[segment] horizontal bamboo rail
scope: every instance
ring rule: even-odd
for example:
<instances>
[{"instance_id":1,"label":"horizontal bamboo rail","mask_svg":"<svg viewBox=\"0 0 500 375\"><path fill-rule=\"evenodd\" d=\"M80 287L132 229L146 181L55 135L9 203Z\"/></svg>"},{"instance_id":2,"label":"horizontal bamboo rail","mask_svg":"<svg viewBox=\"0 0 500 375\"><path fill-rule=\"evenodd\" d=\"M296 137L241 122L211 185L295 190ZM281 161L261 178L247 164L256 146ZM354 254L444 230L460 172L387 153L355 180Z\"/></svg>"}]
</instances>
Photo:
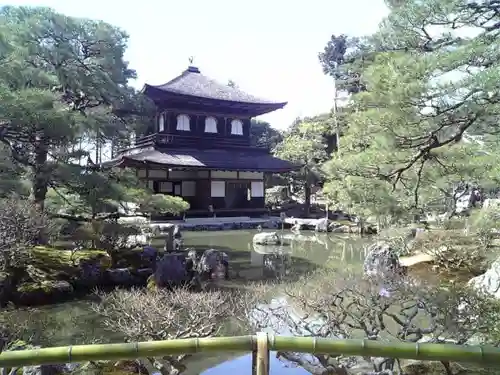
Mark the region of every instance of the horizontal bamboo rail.
<instances>
[{"instance_id":1,"label":"horizontal bamboo rail","mask_svg":"<svg viewBox=\"0 0 500 375\"><path fill-rule=\"evenodd\" d=\"M79 362L102 360L134 359L148 357L157 357L166 355L185 354L209 352L248 352L253 351L257 360L256 367L264 369L263 374L269 365L269 351L287 351L307 353L339 354L357 356L366 356L422 360L445 361L473 363L494 366L500 366L500 349L492 346L464 346L449 344L412 343L398 342L392 343L369 340L343 340L305 337L289 337L260 334L256 336L243 336L183 339L172 340L114 344L84 345L57 347L15 351L7 351L0 354L0 368L7 368L34 365ZM259 347L267 353L256 353Z\"/></svg>"}]
</instances>

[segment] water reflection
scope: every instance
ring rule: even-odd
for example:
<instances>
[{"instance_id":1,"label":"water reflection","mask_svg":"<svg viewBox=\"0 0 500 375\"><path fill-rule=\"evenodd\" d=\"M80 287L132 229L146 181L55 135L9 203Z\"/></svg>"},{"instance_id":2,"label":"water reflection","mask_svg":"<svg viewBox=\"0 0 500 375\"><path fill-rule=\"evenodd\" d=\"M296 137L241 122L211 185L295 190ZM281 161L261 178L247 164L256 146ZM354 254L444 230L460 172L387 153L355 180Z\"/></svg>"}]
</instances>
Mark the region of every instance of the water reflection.
<instances>
[{"instance_id":1,"label":"water reflection","mask_svg":"<svg viewBox=\"0 0 500 375\"><path fill-rule=\"evenodd\" d=\"M253 243L252 245L251 258L250 262L252 266L260 268L262 272L262 278L282 278L289 274L292 263L291 248L290 246L276 245L261 245Z\"/></svg>"},{"instance_id":2,"label":"water reflection","mask_svg":"<svg viewBox=\"0 0 500 375\"><path fill-rule=\"evenodd\" d=\"M304 271L298 265L305 262L316 267L328 264L333 267L336 265L344 269L347 266L361 266L365 256L366 240L357 237L311 233L281 233L288 246L273 246L259 245L248 243L247 248L251 251L250 260L252 267L261 269L261 278L301 275ZM311 332L298 332L291 328L299 329L306 323L308 331L313 327L320 330L323 325L320 318L313 321L304 321L293 313L284 298L276 298L268 305L258 305L249 318L254 322L259 322L260 329L271 333L283 335L294 335L311 334ZM242 374L251 374L252 357L248 354L222 363L203 372L204 375L237 373ZM310 374L305 369L296 365L274 351L270 358L270 370L272 374ZM318 364L316 358L311 355L304 354L299 357L308 364L310 369L314 369Z\"/></svg>"},{"instance_id":3,"label":"water reflection","mask_svg":"<svg viewBox=\"0 0 500 375\"><path fill-rule=\"evenodd\" d=\"M354 266L360 265L364 258L364 248L367 240L354 235L349 235L303 232L296 234L285 231L277 231L290 246L276 247L271 247L267 250L260 247L254 249L252 238L257 231L223 231L219 232L185 232L185 246L201 249L216 248L228 253L231 267L234 271L234 277L240 279L253 280L264 277L264 269L263 255L270 254L280 254L284 258L284 253L288 253L291 259L288 276L299 276L298 274L312 270L316 267L322 267L329 263L343 267L347 265Z\"/></svg>"},{"instance_id":4,"label":"water reflection","mask_svg":"<svg viewBox=\"0 0 500 375\"><path fill-rule=\"evenodd\" d=\"M320 267L338 267L344 269L348 266L361 266L364 256L365 239L361 239L357 236L309 233L294 234L289 232L279 232L284 238L288 246L265 246L253 244L252 239L256 231L222 231L218 232L184 232L185 246L194 248L201 251L211 248L219 249L227 253L230 259L230 283L237 285L247 285L249 280L259 280L272 278L292 280ZM18 319L27 321L27 333L38 332L37 342L45 346L91 343L96 340L102 342L121 342L124 338L119 334L112 334L101 325L100 318L91 310L89 301L75 301L63 304L18 310L15 312ZM203 373L209 375L221 374L237 371L238 374L251 374L251 355L245 355L232 360L226 355L221 354L211 358L204 357L189 363L186 375ZM275 352L271 357L271 372L280 374L285 371L291 375L308 373L300 368L289 368L277 359ZM212 366L216 366L206 370L202 370ZM216 364L229 360L221 364Z\"/></svg>"},{"instance_id":5,"label":"water reflection","mask_svg":"<svg viewBox=\"0 0 500 375\"><path fill-rule=\"evenodd\" d=\"M323 328L325 322L318 318L307 318L299 317L291 308L285 298L275 298L270 304L256 306L254 310L249 314L249 318L252 323L262 331L272 334L276 334L288 336L296 336L316 334ZM252 358L251 353L237 358L228 360L201 373L204 375L221 374L230 374L236 372L239 374L251 374ZM280 374L303 375L311 373L298 365L298 362L292 358L284 357L286 353L270 352L270 373L275 374ZM314 371L322 368L318 361L313 355L307 354L296 354L301 363L306 363L309 370Z\"/></svg>"},{"instance_id":6,"label":"water reflection","mask_svg":"<svg viewBox=\"0 0 500 375\"><path fill-rule=\"evenodd\" d=\"M220 364L214 367L208 369L201 373L203 375L231 375L235 374L244 375L251 375L252 371L252 354L248 354ZM275 352L271 352L269 364L270 366L270 374L287 375L306 375L310 373L302 368L288 365L277 358Z\"/></svg>"}]
</instances>

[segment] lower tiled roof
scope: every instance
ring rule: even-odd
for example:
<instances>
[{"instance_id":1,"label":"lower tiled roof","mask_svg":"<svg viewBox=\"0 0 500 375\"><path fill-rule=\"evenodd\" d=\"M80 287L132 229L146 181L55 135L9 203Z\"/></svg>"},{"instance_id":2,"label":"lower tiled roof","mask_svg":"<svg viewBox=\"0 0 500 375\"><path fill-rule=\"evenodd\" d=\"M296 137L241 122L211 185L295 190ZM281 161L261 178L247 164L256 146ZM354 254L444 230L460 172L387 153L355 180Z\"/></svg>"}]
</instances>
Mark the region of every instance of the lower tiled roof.
<instances>
[{"instance_id":1,"label":"lower tiled roof","mask_svg":"<svg viewBox=\"0 0 500 375\"><path fill-rule=\"evenodd\" d=\"M170 149L166 150L154 149L148 149L131 154L122 156L116 159L114 164L135 166L144 163L164 165L169 167L232 170L264 172L285 172L298 169L300 166L293 164L288 161L277 158L263 151L216 150L212 149L205 150L183 149Z\"/></svg>"}]
</instances>

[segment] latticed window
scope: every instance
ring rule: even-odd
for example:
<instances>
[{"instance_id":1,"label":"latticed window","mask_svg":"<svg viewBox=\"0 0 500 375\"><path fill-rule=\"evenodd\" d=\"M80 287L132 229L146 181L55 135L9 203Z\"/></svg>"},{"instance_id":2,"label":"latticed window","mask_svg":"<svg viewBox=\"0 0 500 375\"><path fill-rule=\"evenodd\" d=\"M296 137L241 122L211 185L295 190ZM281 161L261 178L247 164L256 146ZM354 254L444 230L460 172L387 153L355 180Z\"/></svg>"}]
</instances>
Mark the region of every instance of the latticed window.
<instances>
[{"instance_id":1,"label":"latticed window","mask_svg":"<svg viewBox=\"0 0 500 375\"><path fill-rule=\"evenodd\" d=\"M177 130L186 131L190 131L190 117L184 114L181 114L177 116L177 124L176 128Z\"/></svg>"},{"instance_id":2,"label":"latticed window","mask_svg":"<svg viewBox=\"0 0 500 375\"><path fill-rule=\"evenodd\" d=\"M217 133L217 122L215 118L213 117L207 117L205 120L205 132L208 133Z\"/></svg>"},{"instance_id":3,"label":"latticed window","mask_svg":"<svg viewBox=\"0 0 500 375\"><path fill-rule=\"evenodd\" d=\"M158 117L158 132L163 132L165 129L165 113L160 113Z\"/></svg>"},{"instance_id":4,"label":"latticed window","mask_svg":"<svg viewBox=\"0 0 500 375\"><path fill-rule=\"evenodd\" d=\"M242 121L238 119L235 119L231 121L231 134L236 135L243 135L243 125Z\"/></svg>"}]
</instances>

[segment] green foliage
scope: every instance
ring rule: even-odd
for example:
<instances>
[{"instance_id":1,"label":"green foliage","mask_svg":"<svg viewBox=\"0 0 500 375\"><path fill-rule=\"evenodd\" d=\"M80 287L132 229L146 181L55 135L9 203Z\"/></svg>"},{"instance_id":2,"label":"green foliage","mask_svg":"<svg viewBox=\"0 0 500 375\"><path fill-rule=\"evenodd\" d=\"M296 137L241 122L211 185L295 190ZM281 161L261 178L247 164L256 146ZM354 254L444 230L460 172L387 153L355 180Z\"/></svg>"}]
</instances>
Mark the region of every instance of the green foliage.
<instances>
[{"instance_id":1,"label":"green foliage","mask_svg":"<svg viewBox=\"0 0 500 375\"><path fill-rule=\"evenodd\" d=\"M267 189L266 188L265 197L266 206L273 207L277 207L282 205L290 200L288 194L288 190L287 186L278 185Z\"/></svg>"},{"instance_id":2,"label":"green foliage","mask_svg":"<svg viewBox=\"0 0 500 375\"><path fill-rule=\"evenodd\" d=\"M297 119L287 131L284 135L283 140L278 144L274 150L276 156L303 166L299 171L290 172L286 176L293 187L295 192L303 188L305 197L305 202L307 208L310 204L311 187L319 185L323 182L324 178L322 167L323 163L329 159L331 153L335 150L336 146L334 128L335 130L335 122L330 114L325 114L309 118Z\"/></svg>"},{"instance_id":3,"label":"green foliage","mask_svg":"<svg viewBox=\"0 0 500 375\"><path fill-rule=\"evenodd\" d=\"M378 218L385 217L388 222L396 222L407 214L409 207L402 204L400 196L392 194L391 187L385 182L372 179L346 175L343 180L332 178L333 173L330 172L331 181L325 186L324 192L331 202L336 202L336 208L345 212L354 212L362 217L375 216ZM333 161L330 160L327 171L331 171Z\"/></svg>"},{"instance_id":4,"label":"green foliage","mask_svg":"<svg viewBox=\"0 0 500 375\"><path fill-rule=\"evenodd\" d=\"M0 143L0 197L4 198L14 192L24 197L29 195L29 183L26 178L26 169L11 160L9 149L4 145Z\"/></svg>"},{"instance_id":5,"label":"green foliage","mask_svg":"<svg viewBox=\"0 0 500 375\"><path fill-rule=\"evenodd\" d=\"M278 143L282 141L283 135L277 130L271 127L271 125L267 122L252 119L251 123L250 134L251 144L254 146L268 147L271 150L275 148Z\"/></svg>"},{"instance_id":6,"label":"green foliage","mask_svg":"<svg viewBox=\"0 0 500 375\"><path fill-rule=\"evenodd\" d=\"M153 194L148 188L141 188L142 183L138 179L133 170L123 169L109 171L94 171L85 177L80 174L75 175L73 180L68 180L69 189L64 190L56 189L49 190L47 196L47 207L53 212L74 216L81 216L86 219L107 217L106 213L115 213L122 209L126 210L122 203L132 204L137 207L135 212L126 213L132 215L136 213L145 215L175 213L183 212L189 208L189 204L178 197L160 194Z\"/></svg>"},{"instance_id":7,"label":"green foliage","mask_svg":"<svg viewBox=\"0 0 500 375\"><path fill-rule=\"evenodd\" d=\"M152 125L151 104L127 85L128 80L137 76L124 59L128 38L125 32L105 22L69 17L44 7L21 7L5 6L0 9L0 60L2 67L0 74L0 141L5 149L0 151L6 154L5 173L13 173L6 191L15 189L26 180L30 182L31 196L39 208L44 209L46 197L53 213L79 216L88 219L103 211L116 210L118 202L131 201L152 210L154 204L158 205L160 212L178 212L187 205L171 197L150 197L151 192L140 188L136 178L128 171L115 171L96 167L102 160L102 147L109 143L113 148L130 146L131 132L142 133ZM89 150L94 145L96 155L91 155Z\"/></svg>"},{"instance_id":8,"label":"green foliage","mask_svg":"<svg viewBox=\"0 0 500 375\"><path fill-rule=\"evenodd\" d=\"M407 218L425 210L453 212L459 193L469 185L495 184L498 180L498 147L489 135L497 133L500 98L496 89L499 78L499 61L500 55L496 28L491 28L495 18L489 6L479 7L459 1L432 0L416 1L407 0L391 8L390 14L374 35L369 38L371 51L367 59L365 54L358 58L358 66L362 68L360 78L366 90L352 96L351 112L348 118L349 125L344 134L341 150L324 168L332 182L328 187L331 197L341 206L352 207L374 215L398 215L406 212ZM460 33L456 30L469 28L472 32Z\"/></svg>"},{"instance_id":9,"label":"green foliage","mask_svg":"<svg viewBox=\"0 0 500 375\"><path fill-rule=\"evenodd\" d=\"M495 231L498 232L499 226L500 211L499 207L486 207L476 211L471 215L470 224L471 222L470 228L476 235L481 245L487 248L491 246L496 235Z\"/></svg>"},{"instance_id":10,"label":"green foliage","mask_svg":"<svg viewBox=\"0 0 500 375\"><path fill-rule=\"evenodd\" d=\"M336 83L337 90L344 91L351 94L365 91L366 87L360 78L365 62L371 58L371 53L372 47L369 41L358 37L351 37L343 34L337 36L333 34L323 50L318 56L324 73L333 77Z\"/></svg>"},{"instance_id":11,"label":"green foliage","mask_svg":"<svg viewBox=\"0 0 500 375\"><path fill-rule=\"evenodd\" d=\"M302 122L292 130L294 131L286 134L282 142L276 147L275 152L276 156L286 159L298 164L302 164L313 170L316 169L317 165L327 158L326 147L323 141L323 135L326 130L325 124L318 122Z\"/></svg>"},{"instance_id":12,"label":"green foliage","mask_svg":"<svg viewBox=\"0 0 500 375\"><path fill-rule=\"evenodd\" d=\"M321 168L322 163L328 158L327 147L327 143L323 141L325 133L329 132L329 126L327 122L321 121L307 121L297 122L285 135L281 143L277 145L274 152L277 157L284 159L303 166L299 172L290 172L289 177L295 191L303 187L305 191L305 201L307 207L310 203L310 187L322 180Z\"/></svg>"},{"instance_id":13,"label":"green foliage","mask_svg":"<svg viewBox=\"0 0 500 375\"><path fill-rule=\"evenodd\" d=\"M189 204L180 197L172 196L161 194L149 194L143 190L141 190L137 200L140 202L139 211L151 214L155 213L158 214L176 214L185 211L189 209Z\"/></svg>"}]
</instances>

